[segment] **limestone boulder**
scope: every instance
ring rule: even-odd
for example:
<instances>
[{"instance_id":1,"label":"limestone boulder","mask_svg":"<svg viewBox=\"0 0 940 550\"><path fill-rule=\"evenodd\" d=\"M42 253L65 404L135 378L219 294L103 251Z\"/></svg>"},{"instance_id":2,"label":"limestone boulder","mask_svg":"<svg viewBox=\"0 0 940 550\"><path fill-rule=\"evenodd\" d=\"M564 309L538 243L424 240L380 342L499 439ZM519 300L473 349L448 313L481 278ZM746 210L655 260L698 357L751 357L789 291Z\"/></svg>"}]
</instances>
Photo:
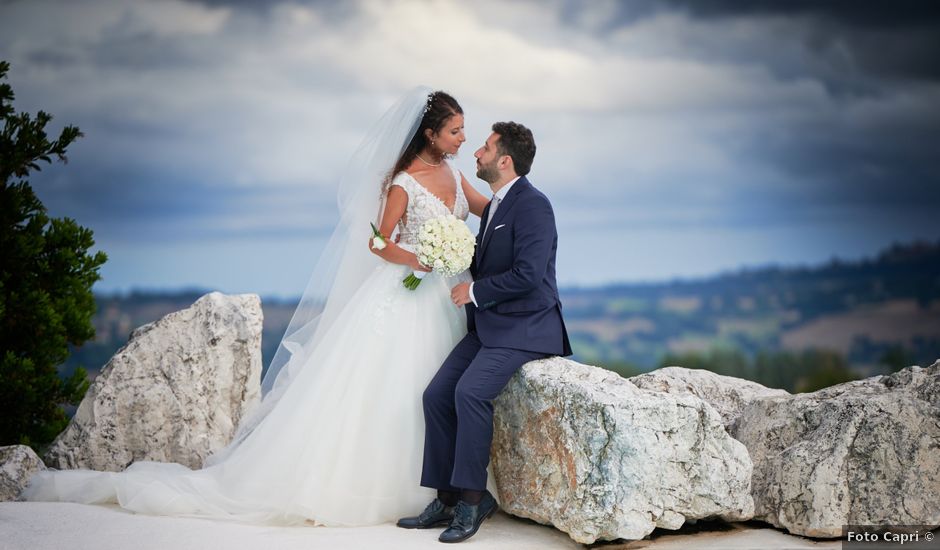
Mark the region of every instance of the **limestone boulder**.
<instances>
[{"instance_id":1,"label":"limestone boulder","mask_svg":"<svg viewBox=\"0 0 940 550\"><path fill-rule=\"evenodd\" d=\"M755 504L755 517L796 534L815 537L840 537L842 525L940 525L940 361L927 368L911 367L892 374L841 384L811 393L790 396L760 398L750 403L731 425L730 433L748 447L754 466L752 488Z\"/></svg>"},{"instance_id":2,"label":"limestone boulder","mask_svg":"<svg viewBox=\"0 0 940 550\"><path fill-rule=\"evenodd\" d=\"M136 460L175 462L194 468L200 467L207 456L229 442L241 417L260 400L262 310L258 295L229 295L213 292L200 298L191 307L168 315L133 331L127 344L112 357L90 388L69 425L55 440L45 456L47 465L60 469L84 468L119 472Z\"/></svg>"},{"instance_id":3,"label":"limestone boulder","mask_svg":"<svg viewBox=\"0 0 940 550\"><path fill-rule=\"evenodd\" d=\"M783 397L791 395L785 390L768 388L758 383L734 377L720 375L703 369L690 369L674 366L670 366L632 377L627 379L640 388L674 394L685 394L697 396L712 406L721 415L723 423L728 428L750 402L763 397Z\"/></svg>"},{"instance_id":4,"label":"limestone boulder","mask_svg":"<svg viewBox=\"0 0 940 550\"><path fill-rule=\"evenodd\" d=\"M676 529L688 521L706 518L747 521L753 514L753 504L750 494L751 462L743 445L728 435L716 410L695 395L674 395L640 388L611 372L558 357L527 363L512 379L495 402L492 463L502 509L511 514L555 526L580 543L619 539L641 539L656 528Z\"/></svg>"},{"instance_id":5,"label":"limestone boulder","mask_svg":"<svg viewBox=\"0 0 940 550\"><path fill-rule=\"evenodd\" d=\"M46 469L43 462L30 447L24 445L0 446L0 501L10 501L16 499L28 483L29 479L35 472Z\"/></svg>"}]
</instances>

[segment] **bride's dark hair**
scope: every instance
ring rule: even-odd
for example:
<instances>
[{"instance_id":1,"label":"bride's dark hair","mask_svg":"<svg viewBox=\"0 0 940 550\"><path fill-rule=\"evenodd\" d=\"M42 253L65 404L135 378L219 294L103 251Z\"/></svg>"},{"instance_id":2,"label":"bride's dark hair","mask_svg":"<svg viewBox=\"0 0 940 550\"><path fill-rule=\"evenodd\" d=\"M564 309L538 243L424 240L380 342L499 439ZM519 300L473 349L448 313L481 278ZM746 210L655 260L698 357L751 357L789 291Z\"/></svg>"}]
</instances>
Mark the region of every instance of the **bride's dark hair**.
<instances>
[{"instance_id":1,"label":"bride's dark hair","mask_svg":"<svg viewBox=\"0 0 940 550\"><path fill-rule=\"evenodd\" d=\"M392 180L398 173L406 169L414 160L417 156L429 143L425 133L425 129L431 129L432 133L438 133L451 117L458 114L463 114L463 110L457 101L450 95L442 91L436 91L429 94L425 111L419 126L412 139L386 179L386 184Z\"/></svg>"}]
</instances>

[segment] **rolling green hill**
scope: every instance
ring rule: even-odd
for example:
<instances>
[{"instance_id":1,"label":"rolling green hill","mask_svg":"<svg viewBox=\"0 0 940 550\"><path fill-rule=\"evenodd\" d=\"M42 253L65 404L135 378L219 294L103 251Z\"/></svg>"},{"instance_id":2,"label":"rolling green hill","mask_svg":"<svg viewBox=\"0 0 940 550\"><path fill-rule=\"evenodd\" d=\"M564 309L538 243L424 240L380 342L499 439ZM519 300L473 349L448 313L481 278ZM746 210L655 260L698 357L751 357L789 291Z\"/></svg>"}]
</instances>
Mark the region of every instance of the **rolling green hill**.
<instances>
[{"instance_id":1,"label":"rolling green hill","mask_svg":"<svg viewBox=\"0 0 940 550\"><path fill-rule=\"evenodd\" d=\"M667 354L704 353L717 349L738 351L751 358L762 352L800 352L811 349L831 350L845 357L860 375L876 370L887 353L905 353L912 362L931 363L940 356L940 243L896 245L873 258L855 262L834 260L822 266L793 268L773 267L743 270L706 279L641 285L619 285L587 289L568 289L562 293L564 312L577 357L586 363L622 364L643 371L658 367Z\"/></svg>"}]
</instances>

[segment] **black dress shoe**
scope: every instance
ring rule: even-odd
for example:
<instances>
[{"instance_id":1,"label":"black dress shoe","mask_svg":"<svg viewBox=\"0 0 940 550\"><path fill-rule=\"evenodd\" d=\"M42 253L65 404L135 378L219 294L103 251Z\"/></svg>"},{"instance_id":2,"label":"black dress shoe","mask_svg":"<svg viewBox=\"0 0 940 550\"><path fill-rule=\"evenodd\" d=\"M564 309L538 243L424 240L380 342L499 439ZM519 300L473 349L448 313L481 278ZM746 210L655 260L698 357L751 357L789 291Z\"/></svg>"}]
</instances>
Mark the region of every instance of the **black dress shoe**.
<instances>
[{"instance_id":1,"label":"black dress shoe","mask_svg":"<svg viewBox=\"0 0 940 550\"><path fill-rule=\"evenodd\" d=\"M439 526L448 525L454 517L455 513L455 507L443 505L443 502L436 498L429 504L421 514L416 517L408 517L399 519L396 526L409 529L425 529Z\"/></svg>"},{"instance_id":2,"label":"black dress shoe","mask_svg":"<svg viewBox=\"0 0 940 550\"><path fill-rule=\"evenodd\" d=\"M439 542L452 543L460 542L472 536L477 532L483 521L495 513L498 507L494 497L486 490L481 501L478 505L471 505L459 500L455 510L454 517L449 526L439 537Z\"/></svg>"}]
</instances>

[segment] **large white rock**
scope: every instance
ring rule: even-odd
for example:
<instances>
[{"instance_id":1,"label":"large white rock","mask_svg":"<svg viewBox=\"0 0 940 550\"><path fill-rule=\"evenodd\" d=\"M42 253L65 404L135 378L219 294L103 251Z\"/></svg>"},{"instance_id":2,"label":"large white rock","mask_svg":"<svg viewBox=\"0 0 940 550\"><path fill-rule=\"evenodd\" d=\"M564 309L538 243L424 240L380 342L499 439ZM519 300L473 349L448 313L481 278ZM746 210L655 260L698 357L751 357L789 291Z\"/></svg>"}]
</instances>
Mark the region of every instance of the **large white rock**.
<instances>
[{"instance_id":1,"label":"large white rock","mask_svg":"<svg viewBox=\"0 0 940 550\"><path fill-rule=\"evenodd\" d=\"M754 464L753 489L756 517L796 534L817 537L840 537L842 525L940 525L940 361L927 368L911 367L888 376L880 376L842 384L807 394L757 399L748 405L731 427L731 433L748 447Z\"/></svg>"},{"instance_id":2,"label":"large white rock","mask_svg":"<svg viewBox=\"0 0 940 550\"><path fill-rule=\"evenodd\" d=\"M528 363L512 378L495 403L493 467L502 508L512 514L555 526L582 544L598 540L641 539L658 527L677 530L685 521L714 517L730 520L751 519L753 504L750 494L751 464L745 447L728 435L716 410L693 395L674 395L641 389L612 372L556 357Z\"/></svg>"},{"instance_id":3,"label":"large white rock","mask_svg":"<svg viewBox=\"0 0 940 550\"><path fill-rule=\"evenodd\" d=\"M43 462L30 447L23 445L0 446L0 501L6 501L15 500L28 483L31 476L37 471L46 469Z\"/></svg>"},{"instance_id":4,"label":"large white rock","mask_svg":"<svg viewBox=\"0 0 940 550\"><path fill-rule=\"evenodd\" d=\"M726 428L730 425L750 402L763 397L782 397L791 395L785 390L768 388L758 383L733 377L716 374L710 371L699 369L690 369L674 366L659 369L627 379L640 388L675 394L688 394L697 396L715 408L721 416Z\"/></svg>"},{"instance_id":5,"label":"large white rock","mask_svg":"<svg viewBox=\"0 0 940 550\"><path fill-rule=\"evenodd\" d=\"M114 355L93 383L68 427L58 436L45 456L48 465L61 469L83 468L119 472L136 460L176 462L194 468L201 467L206 457L229 442L241 417L260 400L262 312L260 298L253 294L230 296L214 292L201 297L189 308L173 313L133 331L127 344Z\"/></svg>"}]
</instances>

